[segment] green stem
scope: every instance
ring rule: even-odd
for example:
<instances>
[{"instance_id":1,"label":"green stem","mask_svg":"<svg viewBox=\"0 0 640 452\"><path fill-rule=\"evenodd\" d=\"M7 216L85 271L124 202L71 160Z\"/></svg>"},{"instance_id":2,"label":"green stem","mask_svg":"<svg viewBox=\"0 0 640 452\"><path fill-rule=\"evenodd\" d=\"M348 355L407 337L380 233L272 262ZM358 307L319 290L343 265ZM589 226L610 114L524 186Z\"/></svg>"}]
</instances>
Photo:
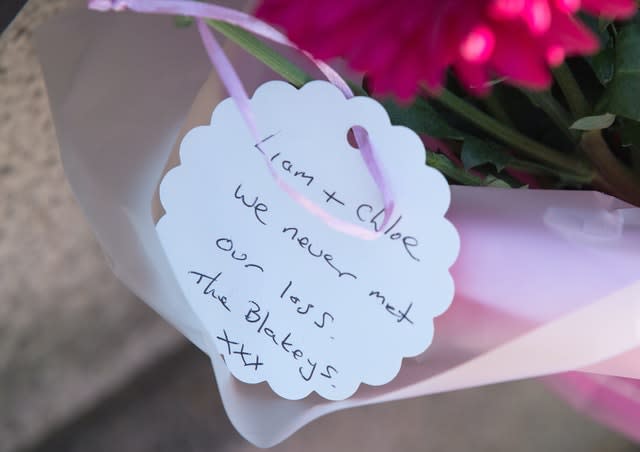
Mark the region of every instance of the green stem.
<instances>
[{"instance_id":1,"label":"green stem","mask_svg":"<svg viewBox=\"0 0 640 452\"><path fill-rule=\"evenodd\" d=\"M564 63L553 70L553 74L556 81L566 100L574 120L576 120L589 115L591 110L591 106L584 95L578 83L570 69L566 63Z\"/></svg>"},{"instance_id":2,"label":"green stem","mask_svg":"<svg viewBox=\"0 0 640 452\"><path fill-rule=\"evenodd\" d=\"M436 99L445 106L488 133L512 146L518 151L527 156L573 175L573 180L582 183L590 183L595 175L588 164L576 157L563 154L531 139L517 131L508 127L466 102L444 88Z\"/></svg>"},{"instance_id":3,"label":"green stem","mask_svg":"<svg viewBox=\"0 0 640 452\"><path fill-rule=\"evenodd\" d=\"M511 127L514 127L514 124L511 118L504 108L496 92L495 87L488 96L484 99L484 103L489 112L503 123Z\"/></svg>"},{"instance_id":4,"label":"green stem","mask_svg":"<svg viewBox=\"0 0 640 452\"><path fill-rule=\"evenodd\" d=\"M554 177L565 183L579 183L582 181L576 180L575 173L570 173L557 169L552 169L545 165L529 161L522 160L513 158L506 165L507 168L528 173L532 175L543 177Z\"/></svg>"},{"instance_id":5,"label":"green stem","mask_svg":"<svg viewBox=\"0 0 640 452\"><path fill-rule=\"evenodd\" d=\"M426 160L426 164L438 170L443 174L455 181L464 185L477 186L486 186L485 181L481 178L470 173L462 168L458 167L445 156L434 152L427 152Z\"/></svg>"},{"instance_id":6,"label":"green stem","mask_svg":"<svg viewBox=\"0 0 640 452\"><path fill-rule=\"evenodd\" d=\"M546 176L554 175L558 176L564 179L570 179L575 175L564 173L559 170L551 170L546 166L538 163L516 159L511 159L506 165L507 168L525 172L532 174L539 175L548 175Z\"/></svg>"},{"instance_id":7,"label":"green stem","mask_svg":"<svg viewBox=\"0 0 640 452\"><path fill-rule=\"evenodd\" d=\"M586 154L593 162L606 186L610 187L612 194L619 198L640 207L640 178L638 178L613 155L604 139L600 130L595 130L584 133L581 143L582 148Z\"/></svg>"},{"instance_id":8,"label":"green stem","mask_svg":"<svg viewBox=\"0 0 640 452\"><path fill-rule=\"evenodd\" d=\"M283 56L277 51L265 44L250 33L236 26L227 23L214 20L208 20L207 23L213 28L270 68L290 83L299 88L314 78L309 74ZM350 81L346 81L355 95L362 96L368 96L362 87Z\"/></svg>"},{"instance_id":9,"label":"green stem","mask_svg":"<svg viewBox=\"0 0 640 452\"><path fill-rule=\"evenodd\" d=\"M312 80L311 76L250 33L238 27L222 22L214 20L210 20L206 22L213 28L238 45L292 84L298 88Z\"/></svg>"},{"instance_id":10,"label":"green stem","mask_svg":"<svg viewBox=\"0 0 640 452\"><path fill-rule=\"evenodd\" d=\"M572 143L576 143L579 137L574 130L570 129L572 122L571 118L568 113L553 97L549 91L540 92L524 91L525 94L534 105L543 110L546 114Z\"/></svg>"}]
</instances>

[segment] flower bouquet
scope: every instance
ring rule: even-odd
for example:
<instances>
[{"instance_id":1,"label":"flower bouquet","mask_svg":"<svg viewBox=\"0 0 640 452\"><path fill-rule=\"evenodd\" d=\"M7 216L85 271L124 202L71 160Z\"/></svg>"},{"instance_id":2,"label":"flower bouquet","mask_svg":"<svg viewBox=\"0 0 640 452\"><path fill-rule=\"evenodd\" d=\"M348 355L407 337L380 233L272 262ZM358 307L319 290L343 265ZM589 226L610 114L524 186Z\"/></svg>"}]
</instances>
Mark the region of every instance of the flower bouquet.
<instances>
[{"instance_id":1,"label":"flower bouquet","mask_svg":"<svg viewBox=\"0 0 640 452\"><path fill-rule=\"evenodd\" d=\"M427 137L427 164L438 168L453 182L465 185L509 187L580 189L595 188L636 205L640 202L637 131L640 115L634 95L639 56L640 29L635 1L534 1L516 0L425 2L397 2L391 6L369 1L307 3L275 0L261 2L256 15L282 27L294 42L320 59L344 58L352 69L365 74L362 88L367 94L383 97L393 122L407 126Z\"/></svg>"},{"instance_id":2,"label":"flower bouquet","mask_svg":"<svg viewBox=\"0 0 640 452\"><path fill-rule=\"evenodd\" d=\"M117 277L210 356L228 416L249 441L262 446L273 445L317 417L339 409L522 378L547 376L552 386L596 418L639 440L640 401L637 397L640 290L640 118L634 85L640 63L640 29L635 1L503 0L430 2L361 0L314 2L263 0L252 15L206 3L171 0L91 1L92 9L173 15L178 28L155 14L99 14L82 10L58 18L40 31L39 48L65 170ZM298 289L306 283L318 291L352 293L346 285L371 278L393 293L407 295L404 305L371 286L365 315L343 299L333 305ZM239 319L223 320L247 291L273 289L265 276L273 266L295 273L278 286L277 299L288 301L279 323L276 303L250 298ZM341 354L329 345L348 336L348 347L358 344L358 357L319 364L317 358ZM274 205L283 211L285 238L263 235L274 221ZM355 382L342 392L331 383L346 373L349 362L357 362ZM316 345L315 334L344 318L348 326ZM333 129L361 153L336 153ZM233 67L251 89L275 76L285 81L263 84L249 99ZM319 315L286 336L279 333L316 310ZM211 29L228 38L230 62L211 34ZM320 181L336 182L333 189L307 194ZM324 62L337 58L349 83ZM315 80L316 67L339 88ZM225 229L225 236L198 238L214 229ZM315 151L284 159L302 146ZM234 219L239 211L249 216L251 224ZM262 355L280 363L268 370ZM227 178L233 189L223 204ZM318 247L318 236L334 248ZM207 54L218 71L211 75ZM348 205L351 218L339 217ZM376 201L362 202L363 192ZM256 36L277 42L275 48ZM406 348L388 350L387 343Z\"/></svg>"}]
</instances>

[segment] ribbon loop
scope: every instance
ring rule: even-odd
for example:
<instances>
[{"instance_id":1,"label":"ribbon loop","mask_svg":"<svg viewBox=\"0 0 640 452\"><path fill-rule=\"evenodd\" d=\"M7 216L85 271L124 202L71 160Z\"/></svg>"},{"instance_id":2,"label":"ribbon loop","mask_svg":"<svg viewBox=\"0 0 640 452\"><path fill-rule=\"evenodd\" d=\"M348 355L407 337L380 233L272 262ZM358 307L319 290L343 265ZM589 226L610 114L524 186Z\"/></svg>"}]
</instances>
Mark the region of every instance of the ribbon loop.
<instances>
[{"instance_id":1,"label":"ribbon loop","mask_svg":"<svg viewBox=\"0 0 640 452\"><path fill-rule=\"evenodd\" d=\"M347 99L355 96L346 82L333 68L299 48L284 35L268 24L240 11L202 2L189 0L88 0L88 8L99 12L129 10L142 13L191 16L196 18L197 27L204 46L211 61L229 94L236 104L256 143L260 141L254 117L250 107L249 97L239 77L209 28L204 19L219 20L236 26L274 42L291 47L301 52L314 63L330 82L343 92ZM378 231L372 231L336 218L292 188L279 176L269 160L265 157L265 162L274 180L293 200L301 205L310 213L320 218L329 226L346 234L365 239L376 239L389 223L395 207L389 187L385 180L382 169L378 164L373 147L365 131L354 133L366 167L382 195L384 206L384 218Z\"/></svg>"}]
</instances>

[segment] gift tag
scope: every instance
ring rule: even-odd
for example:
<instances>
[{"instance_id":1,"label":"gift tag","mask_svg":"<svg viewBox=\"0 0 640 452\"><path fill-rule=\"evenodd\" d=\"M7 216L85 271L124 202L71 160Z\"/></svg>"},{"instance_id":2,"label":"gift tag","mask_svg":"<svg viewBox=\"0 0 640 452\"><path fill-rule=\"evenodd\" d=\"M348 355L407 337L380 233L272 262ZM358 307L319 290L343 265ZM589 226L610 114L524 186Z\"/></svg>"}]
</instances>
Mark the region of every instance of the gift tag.
<instances>
[{"instance_id":1,"label":"gift tag","mask_svg":"<svg viewBox=\"0 0 640 452\"><path fill-rule=\"evenodd\" d=\"M459 241L454 226L444 218L450 199L449 187L440 173L424 165L425 151L420 138L408 128L391 125L385 109L373 99L362 97L348 99L329 82L314 81L299 89L277 80L260 86L250 101L261 138L256 144L231 98L217 105L209 125L192 129L180 144L180 165L167 173L160 185L160 200L166 212L157 225L158 235L180 286L234 376L246 383L267 382L279 396L297 400L314 391L327 399L338 400L351 396L361 383L381 386L396 377L403 358L419 355L430 345L434 333L433 318L443 313L452 301L454 288L449 269L458 253ZM382 230L384 213L380 189L370 175L360 153L347 137L353 126L363 127L368 133L397 207ZM377 239L366 240L334 230L296 201L276 183L261 152L265 154L282 181L334 217L380 233Z\"/></svg>"}]
</instances>

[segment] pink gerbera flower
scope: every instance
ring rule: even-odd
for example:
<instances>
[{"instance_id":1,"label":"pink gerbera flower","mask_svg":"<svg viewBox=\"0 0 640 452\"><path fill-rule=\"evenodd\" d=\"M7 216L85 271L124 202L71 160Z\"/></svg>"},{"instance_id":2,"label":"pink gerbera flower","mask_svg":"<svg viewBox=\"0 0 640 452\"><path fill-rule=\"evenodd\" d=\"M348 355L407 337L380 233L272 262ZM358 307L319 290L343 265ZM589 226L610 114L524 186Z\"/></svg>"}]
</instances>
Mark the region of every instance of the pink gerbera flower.
<instances>
[{"instance_id":1,"label":"pink gerbera flower","mask_svg":"<svg viewBox=\"0 0 640 452\"><path fill-rule=\"evenodd\" d=\"M446 70L452 66L462 83L478 95L487 91L489 77L500 76L515 84L534 89L547 88L551 81L549 67L560 64L566 56L589 54L598 50L598 40L574 15L581 9L591 14L614 18L624 18L633 15L636 10L635 0L321 0L263 0L257 11L257 16L284 28L291 40L320 59L344 57L355 70L366 72L370 78L373 91L377 93L392 92L404 99L414 96L421 82L434 92L441 88Z\"/></svg>"}]
</instances>

